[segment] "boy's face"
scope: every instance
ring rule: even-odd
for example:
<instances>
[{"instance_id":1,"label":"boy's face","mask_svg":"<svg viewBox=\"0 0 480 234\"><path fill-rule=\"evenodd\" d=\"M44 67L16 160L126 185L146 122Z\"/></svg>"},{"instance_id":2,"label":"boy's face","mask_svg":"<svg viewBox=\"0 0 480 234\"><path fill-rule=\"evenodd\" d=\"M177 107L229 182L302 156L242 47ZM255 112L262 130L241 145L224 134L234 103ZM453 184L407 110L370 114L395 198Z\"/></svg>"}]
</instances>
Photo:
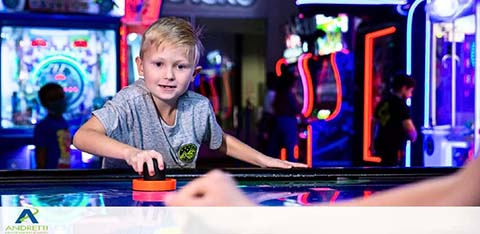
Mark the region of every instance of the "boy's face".
<instances>
[{"instance_id":1,"label":"boy's face","mask_svg":"<svg viewBox=\"0 0 480 234\"><path fill-rule=\"evenodd\" d=\"M408 88L407 86L403 86L401 90L402 91L401 94L402 92L402 97L405 99L411 98L413 94L414 87Z\"/></svg>"},{"instance_id":2,"label":"boy's face","mask_svg":"<svg viewBox=\"0 0 480 234\"><path fill-rule=\"evenodd\" d=\"M198 72L202 69L194 63L193 56L188 56L187 53L189 48L180 46L168 45L164 45L157 49L153 47L146 50L142 58L137 57L136 62L137 68L140 76L144 76L147 89L151 92L155 99L168 103L175 103L180 96L185 93L189 86Z\"/></svg>"}]
</instances>

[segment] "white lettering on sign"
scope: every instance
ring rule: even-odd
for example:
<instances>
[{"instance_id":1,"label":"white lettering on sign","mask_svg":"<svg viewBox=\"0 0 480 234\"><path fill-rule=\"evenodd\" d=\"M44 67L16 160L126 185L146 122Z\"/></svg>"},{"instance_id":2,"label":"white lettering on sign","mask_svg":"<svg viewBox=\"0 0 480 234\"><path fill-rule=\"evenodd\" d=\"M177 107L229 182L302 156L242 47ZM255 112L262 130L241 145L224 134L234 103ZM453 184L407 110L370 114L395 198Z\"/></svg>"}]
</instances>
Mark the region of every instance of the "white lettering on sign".
<instances>
[{"instance_id":1,"label":"white lettering on sign","mask_svg":"<svg viewBox=\"0 0 480 234\"><path fill-rule=\"evenodd\" d=\"M226 5L239 6L243 7L247 7L251 6L255 4L256 0L191 0L189 1L195 4L219 5L222 5L220 6ZM185 0L168 0L169 2L176 3L183 3L187 1Z\"/></svg>"}]
</instances>

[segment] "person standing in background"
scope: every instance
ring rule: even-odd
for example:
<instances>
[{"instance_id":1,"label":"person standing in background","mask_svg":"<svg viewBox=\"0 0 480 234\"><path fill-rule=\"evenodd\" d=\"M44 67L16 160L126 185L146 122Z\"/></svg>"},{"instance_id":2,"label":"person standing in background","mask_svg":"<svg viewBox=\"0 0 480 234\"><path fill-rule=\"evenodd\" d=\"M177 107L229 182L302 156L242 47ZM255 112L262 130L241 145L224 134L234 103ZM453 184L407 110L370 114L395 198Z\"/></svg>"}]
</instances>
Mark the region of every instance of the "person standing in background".
<instances>
[{"instance_id":1,"label":"person standing in background","mask_svg":"<svg viewBox=\"0 0 480 234\"><path fill-rule=\"evenodd\" d=\"M375 109L373 123L374 130L373 145L371 147L375 154L381 157L381 166L402 166L404 158L404 151L407 140L414 142L417 137L417 132L411 118L409 108L406 103L406 100L411 97L415 86L415 80L409 76L403 74L394 76L391 93L379 103Z\"/></svg>"},{"instance_id":2,"label":"person standing in background","mask_svg":"<svg viewBox=\"0 0 480 234\"><path fill-rule=\"evenodd\" d=\"M41 105L47 110L47 116L35 125L34 130L35 157L36 161L37 169L45 169L70 168L70 146L72 142L68 124L63 115L67 108L67 104L63 87L56 83L47 83L39 90L38 94Z\"/></svg>"}]
</instances>

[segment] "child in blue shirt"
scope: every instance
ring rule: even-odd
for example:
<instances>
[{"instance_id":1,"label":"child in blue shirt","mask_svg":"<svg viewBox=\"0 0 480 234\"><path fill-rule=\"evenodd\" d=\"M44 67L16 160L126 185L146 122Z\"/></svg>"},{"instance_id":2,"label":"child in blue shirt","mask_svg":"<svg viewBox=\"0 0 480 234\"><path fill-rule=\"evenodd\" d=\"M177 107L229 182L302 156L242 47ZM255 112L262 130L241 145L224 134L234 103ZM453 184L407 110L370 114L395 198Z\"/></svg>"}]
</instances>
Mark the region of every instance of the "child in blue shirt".
<instances>
[{"instance_id":1,"label":"child in blue shirt","mask_svg":"<svg viewBox=\"0 0 480 234\"><path fill-rule=\"evenodd\" d=\"M35 125L34 132L35 156L37 169L45 169L68 168L70 167L70 151L71 137L68 124L63 115L67 107L64 90L58 83L47 83L39 90L38 94L41 105L47 110L47 116Z\"/></svg>"}]
</instances>

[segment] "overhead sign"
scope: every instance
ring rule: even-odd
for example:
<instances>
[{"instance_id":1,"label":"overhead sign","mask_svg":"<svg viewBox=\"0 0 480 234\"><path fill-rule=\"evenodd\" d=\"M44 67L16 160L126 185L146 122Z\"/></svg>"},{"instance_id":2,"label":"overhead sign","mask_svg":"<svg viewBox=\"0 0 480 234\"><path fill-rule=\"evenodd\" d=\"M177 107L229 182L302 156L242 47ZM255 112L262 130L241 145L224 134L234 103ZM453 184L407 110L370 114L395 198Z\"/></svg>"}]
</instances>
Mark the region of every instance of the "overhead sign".
<instances>
[{"instance_id":1,"label":"overhead sign","mask_svg":"<svg viewBox=\"0 0 480 234\"><path fill-rule=\"evenodd\" d=\"M184 3L189 1L190 2L194 4L202 4L216 6L223 6L227 5L243 7L248 7L254 5L256 2L256 0L168 0L168 2L177 3Z\"/></svg>"}]
</instances>

